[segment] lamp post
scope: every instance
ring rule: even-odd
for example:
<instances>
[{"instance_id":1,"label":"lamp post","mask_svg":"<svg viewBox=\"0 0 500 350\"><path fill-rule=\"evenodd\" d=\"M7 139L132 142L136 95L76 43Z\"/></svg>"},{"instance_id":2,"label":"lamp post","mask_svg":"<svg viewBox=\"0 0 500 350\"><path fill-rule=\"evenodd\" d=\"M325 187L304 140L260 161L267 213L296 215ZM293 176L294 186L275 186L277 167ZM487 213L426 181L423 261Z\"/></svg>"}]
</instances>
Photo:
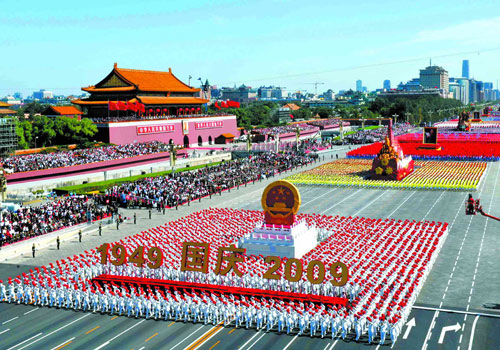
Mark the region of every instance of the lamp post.
<instances>
[{"instance_id":1,"label":"lamp post","mask_svg":"<svg viewBox=\"0 0 500 350\"><path fill-rule=\"evenodd\" d=\"M407 112L405 114L406 118L406 122L409 123L409 118L411 115L411 113Z\"/></svg>"},{"instance_id":2,"label":"lamp post","mask_svg":"<svg viewBox=\"0 0 500 350\"><path fill-rule=\"evenodd\" d=\"M35 148L37 148L37 142L38 136L36 136L35 139Z\"/></svg>"},{"instance_id":3,"label":"lamp post","mask_svg":"<svg viewBox=\"0 0 500 350\"><path fill-rule=\"evenodd\" d=\"M396 124L397 118L399 115L397 114L393 114L392 117L394 117L394 124Z\"/></svg>"}]
</instances>

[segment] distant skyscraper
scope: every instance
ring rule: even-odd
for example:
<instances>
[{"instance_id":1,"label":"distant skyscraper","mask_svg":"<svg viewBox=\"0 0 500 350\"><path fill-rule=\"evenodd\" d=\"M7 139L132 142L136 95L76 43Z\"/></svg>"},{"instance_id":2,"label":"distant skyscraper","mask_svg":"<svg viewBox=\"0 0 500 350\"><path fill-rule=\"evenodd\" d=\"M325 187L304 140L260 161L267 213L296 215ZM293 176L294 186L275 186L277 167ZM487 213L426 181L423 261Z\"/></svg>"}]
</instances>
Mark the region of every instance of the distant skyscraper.
<instances>
[{"instance_id":1,"label":"distant skyscraper","mask_svg":"<svg viewBox=\"0 0 500 350\"><path fill-rule=\"evenodd\" d=\"M469 79L469 60L463 60L462 65L462 77Z\"/></svg>"},{"instance_id":2,"label":"distant skyscraper","mask_svg":"<svg viewBox=\"0 0 500 350\"><path fill-rule=\"evenodd\" d=\"M391 88L391 85L390 80L384 80L383 85L383 89L388 90L392 89Z\"/></svg>"},{"instance_id":3,"label":"distant skyscraper","mask_svg":"<svg viewBox=\"0 0 500 350\"><path fill-rule=\"evenodd\" d=\"M447 94L449 90L448 86L449 82L448 72L441 67L437 66L429 66L424 69L420 69L420 84L426 89L442 89Z\"/></svg>"},{"instance_id":4,"label":"distant skyscraper","mask_svg":"<svg viewBox=\"0 0 500 350\"><path fill-rule=\"evenodd\" d=\"M357 80L356 83L356 91L361 92L362 90L362 80Z\"/></svg>"}]
</instances>

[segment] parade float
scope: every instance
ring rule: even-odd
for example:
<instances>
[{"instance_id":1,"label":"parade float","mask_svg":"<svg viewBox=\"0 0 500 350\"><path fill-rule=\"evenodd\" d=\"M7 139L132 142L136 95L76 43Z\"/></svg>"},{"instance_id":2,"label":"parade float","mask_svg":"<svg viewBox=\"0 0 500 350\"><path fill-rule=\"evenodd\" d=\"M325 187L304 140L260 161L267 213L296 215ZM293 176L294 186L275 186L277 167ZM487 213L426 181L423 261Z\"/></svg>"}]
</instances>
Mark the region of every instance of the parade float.
<instances>
[{"instance_id":1,"label":"parade float","mask_svg":"<svg viewBox=\"0 0 500 350\"><path fill-rule=\"evenodd\" d=\"M370 178L373 180L379 180L400 181L410 174L414 171L414 162L411 156L405 156L402 148L393 133L392 126L392 121L390 121L388 129L388 135L387 135L380 151L373 161L372 164L371 174Z\"/></svg>"},{"instance_id":2,"label":"parade float","mask_svg":"<svg viewBox=\"0 0 500 350\"><path fill-rule=\"evenodd\" d=\"M267 186L263 194L261 202L265 213L263 222L258 223L252 232L240 239L239 245L246 249L247 254L260 255L266 256L270 255L274 255L284 258L300 258L316 246L318 233L314 227L308 226L304 220L297 220L296 215L300 206L301 202L299 191L294 185L287 181L276 181Z\"/></svg>"}]
</instances>

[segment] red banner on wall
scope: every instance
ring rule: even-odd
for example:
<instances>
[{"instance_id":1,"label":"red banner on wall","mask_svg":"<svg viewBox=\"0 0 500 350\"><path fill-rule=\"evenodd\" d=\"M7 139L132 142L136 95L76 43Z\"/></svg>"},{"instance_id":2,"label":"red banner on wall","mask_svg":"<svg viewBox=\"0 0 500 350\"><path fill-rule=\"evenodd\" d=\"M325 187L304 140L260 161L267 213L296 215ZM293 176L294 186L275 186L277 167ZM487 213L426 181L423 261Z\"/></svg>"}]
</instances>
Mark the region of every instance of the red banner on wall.
<instances>
[{"instance_id":1,"label":"red banner on wall","mask_svg":"<svg viewBox=\"0 0 500 350\"><path fill-rule=\"evenodd\" d=\"M215 128L219 128L223 127L223 121L209 121L205 122L195 122L195 129L202 129Z\"/></svg>"},{"instance_id":2,"label":"red banner on wall","mask_svg":"<svg viewBox=\"0 0 500 350\"><path fill-rule=\"evenodd\" d=\"M174 125L172 124L168 124L166 125L162 125L142 126L138 126L137 129L137 135L141 135L159 133L166 133L173 132L174 130Z\"/></svg>"}]
</instances>

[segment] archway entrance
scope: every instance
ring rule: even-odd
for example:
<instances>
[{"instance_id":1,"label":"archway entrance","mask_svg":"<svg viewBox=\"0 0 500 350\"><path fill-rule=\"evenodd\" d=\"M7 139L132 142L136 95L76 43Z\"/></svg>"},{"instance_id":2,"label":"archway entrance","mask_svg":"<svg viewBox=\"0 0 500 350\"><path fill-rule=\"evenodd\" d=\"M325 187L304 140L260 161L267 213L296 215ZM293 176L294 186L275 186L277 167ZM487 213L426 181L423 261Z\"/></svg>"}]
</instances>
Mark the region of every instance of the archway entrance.
<instances>
[{"instance_id":1,"label":"archway entrance","mask_svg":"<svg viewBox=\"0 0 500 350\"><path fill-rule=\"evenodd\" d=\"M169 142L168 142L170 145L173 144L173 139L169 139Z\"/></svg>"},{"instance_id":2,"label":"archway entrance","mask_svg":"<svg viewBox=\"0 0 500 350\"><path fill-rule=\"evenodd\" d=\"M189 138L186 134L184 137L183 144L184 142L184 147L189 147L190 143L189 145Z\"/></svg>"},{"instance_id":3,"label":"archway entrance","mask_svg":"<svg viewBox=\"0 0 500 350\"><path fill-rule=\"evenodd\" d=\"M212 138L210 135L208 138L209 145L212 145Z\"/></svg>"},{"instance_id":4,"label":"archway entrance","mask_svg":"<svg viewBox=\"0 0 500 350\"><path fill-rule=\"evenodd\" d=\"M200 136L198 136L198 146L202 146L203 142L202 141L202 137Z\"/></svg>"}]
</instances>

